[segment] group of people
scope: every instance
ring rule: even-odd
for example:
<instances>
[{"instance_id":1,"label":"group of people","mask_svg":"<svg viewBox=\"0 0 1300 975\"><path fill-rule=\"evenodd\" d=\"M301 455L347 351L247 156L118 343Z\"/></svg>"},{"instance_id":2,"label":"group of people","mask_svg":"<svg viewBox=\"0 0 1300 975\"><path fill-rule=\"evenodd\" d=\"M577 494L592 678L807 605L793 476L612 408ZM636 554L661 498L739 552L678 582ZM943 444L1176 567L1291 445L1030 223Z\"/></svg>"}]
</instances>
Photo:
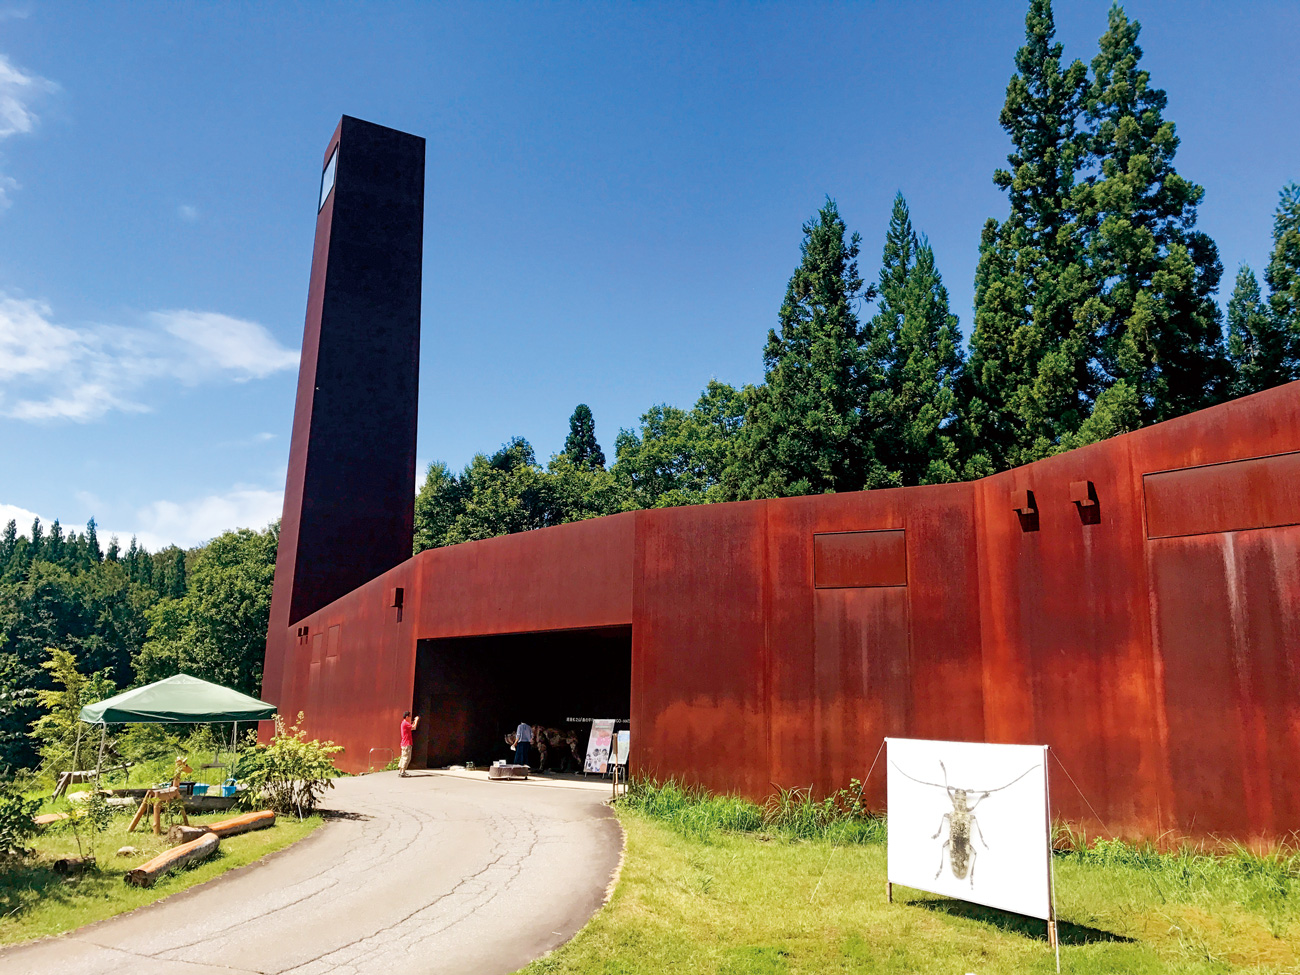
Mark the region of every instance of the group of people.
<instances>
[{"instance_id":1,"label":"group of people","mask_svg":"<svg viewBox=\"0 0 1300 975\"><path fill-rule=\"evenodd\" d=\"M513 750L513 762L517 765L525 765L540 772L553 771L568 772L582 770L583 754L581 750L577 730L568 731L520 722L514 733L505 735L505 744Z\"/></svg>"}]
</instances>

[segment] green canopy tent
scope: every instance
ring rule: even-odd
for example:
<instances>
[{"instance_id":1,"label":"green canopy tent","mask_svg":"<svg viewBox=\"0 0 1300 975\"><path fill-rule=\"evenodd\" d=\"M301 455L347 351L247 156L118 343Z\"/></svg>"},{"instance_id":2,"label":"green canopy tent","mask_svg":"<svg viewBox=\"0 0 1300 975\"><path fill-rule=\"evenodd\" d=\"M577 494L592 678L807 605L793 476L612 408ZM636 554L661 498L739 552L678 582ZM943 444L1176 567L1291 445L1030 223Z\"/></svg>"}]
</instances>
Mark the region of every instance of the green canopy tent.
<instances>
[{"instance_id":1,"label":"green canopy tent","mask_svg":"<svg viewBox=\"0 0 1300 975\"><path fill-rule=\"evenodd\" d=\"M233 722L232 739L236 739L238 723L270 719L278 711L274 705L226 687L184 674L178 674L145 686L126 691L111 698L82 707L78 716L83 723L101 726L101 740L96 771L97 781L102 761L107 725L133 723L218 723Z\"/></svg>"}]
</instances>

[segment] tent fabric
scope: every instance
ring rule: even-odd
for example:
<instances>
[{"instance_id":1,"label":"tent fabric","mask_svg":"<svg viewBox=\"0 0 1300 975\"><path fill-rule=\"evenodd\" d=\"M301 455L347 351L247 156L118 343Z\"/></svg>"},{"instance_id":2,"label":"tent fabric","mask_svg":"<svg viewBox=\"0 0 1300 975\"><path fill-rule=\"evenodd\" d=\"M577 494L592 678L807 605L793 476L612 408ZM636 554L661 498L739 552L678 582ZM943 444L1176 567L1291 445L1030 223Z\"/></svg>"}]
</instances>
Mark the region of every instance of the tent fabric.
<instances>
[{"instance_id":1,"label":"tent fabric","mask_svg":"<svg viewBox=\"0 0 1300 975\"><path fill-rule=\"evenodd\" d=\"M179 674L145 686L127 691L105 700L85 706L80 711L80 720L92 724L149 723L242 722L270 719L278 709L273 705L228 688L184 674Z\"/></svg>"}]
</instances>

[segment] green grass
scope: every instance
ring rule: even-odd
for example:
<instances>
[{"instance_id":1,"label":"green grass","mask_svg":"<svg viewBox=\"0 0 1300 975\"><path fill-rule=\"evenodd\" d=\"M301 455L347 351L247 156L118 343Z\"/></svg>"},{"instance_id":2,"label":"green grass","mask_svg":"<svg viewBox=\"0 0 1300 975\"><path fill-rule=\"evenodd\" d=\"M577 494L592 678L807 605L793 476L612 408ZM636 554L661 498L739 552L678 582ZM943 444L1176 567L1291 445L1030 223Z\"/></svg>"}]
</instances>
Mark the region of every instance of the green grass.
<instances>
[{"instance_id":1,"label":"green grass","mask_svg":"<svg viewBox=\"0 0 1300 975\"><path fill-rule=\"evenodd\" d=\"M95 840L99 871L68 880L53 872L52 865L58 858L79 856L77 842L71 833L49 830L34 840L36 855L23 861L0 862L0 945L58 934L153 902L242 866L302 839L322 824L322 817L278 817L275 827L239 835L222 841L216 856L194 867L167 875L151 888L138 888L124 883L123 874L170 847L165 836L153 837L147 817L134 834L126 832L132 810L115 816L108 830ZM214 822L239 812L235 811L190 817L192 823ZM116 857L116 850L125 845L135 846L141 853L127 858Z\"/></svg>"},{"instance_id":2,"label":"green grass","mask_svg":"<svg viewBox=\"0 0 1300 975\"><path fill-rule=\"evenodd\" d=\"M885 903L884 824L853 812L841 793L837 815L804 794L788 794L763 808L734 798L706 796L671 786L635 788L618 812L627 834L626 859L612 900L571 943L523 970L528 975L628 975L674 971L722 975L831 972L892 973L1054 973L1043 922L896 887L894 905ZM1057 898L1062 934L1062 971L1073 973L1300 973L1300 856L1209 855L1189 850L1168 854L1105 843L1056 857Z\"/></svg>"}]
</instances>

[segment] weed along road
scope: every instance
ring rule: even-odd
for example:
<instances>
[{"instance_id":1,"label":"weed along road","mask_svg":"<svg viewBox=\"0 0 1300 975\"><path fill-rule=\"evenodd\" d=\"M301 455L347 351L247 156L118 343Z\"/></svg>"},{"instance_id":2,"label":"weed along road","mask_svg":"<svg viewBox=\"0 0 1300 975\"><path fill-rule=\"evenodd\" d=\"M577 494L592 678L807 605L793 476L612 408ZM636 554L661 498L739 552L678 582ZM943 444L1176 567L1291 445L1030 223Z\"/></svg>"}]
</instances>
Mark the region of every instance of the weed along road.
<instances>
[{"instance_id":1,"label":"weed along road","mask_svg":"<svg viewBox=\"0 0 1300 975\"><path fill-rule=\"evenodd\" d=\"M417 772L402 781L393 772L338 780L325 805L341 814L313 835L279 854L140 910L40 942L0 950L0 972L48 975L258 973L265 975L317 975L321 973L454 973L468 975L508 973L569 939L602 904L620 856L623 835L603 800L609 786L539 780L491 783L452 774Z\"/></svg>"}]
</instances>

